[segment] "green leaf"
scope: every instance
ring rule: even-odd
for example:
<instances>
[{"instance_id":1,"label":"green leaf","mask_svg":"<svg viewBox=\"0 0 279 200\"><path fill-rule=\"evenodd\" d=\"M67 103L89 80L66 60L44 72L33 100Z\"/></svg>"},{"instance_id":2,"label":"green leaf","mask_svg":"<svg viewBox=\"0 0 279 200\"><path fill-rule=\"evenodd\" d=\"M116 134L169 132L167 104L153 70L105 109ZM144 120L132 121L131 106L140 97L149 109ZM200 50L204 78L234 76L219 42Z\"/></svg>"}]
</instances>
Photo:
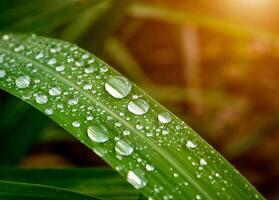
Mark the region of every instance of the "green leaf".
<instances>
[{"instance_id":1,"label":"green leaf","mask_svg":"<svg viewBox=\"0 0 279 200\"><path fill-rule=\"evenodd\" d=\"M0 130L1 128L0 137L1 137L0 144L0 165L8 165L17 164L22 158L34 143L40 134L43 129L48 125L50 121L47 117L42 115L39 111L22 101L19 101L17 98L13 97L12 98L8 98L8 102L1 105L4 108L1 110L0 123ZM28 129L24 128L28 126ZM14 139L17 138L17 140ZM12 151L9 150L12 149Z\"/></svg>"},{"instance_id":2,"label":"green leaf","mask_svg":"<svg viewBox=\"0 0 279 200\"><path fill-rule=\"evenodd\" d=\"M1 66L0 77L0 87L24 100L48 115L52 119L58 123L100 156L146 196L153 199L262 199L262 197L245 178L240 175L230 164L188 126L153 99L98 58L72 44L52 39L31 35L4 34L0 38L0 62Z\"/></svg>"},{"instance_id":3,"label":"green leaf","mask_svg":"<svg viewBox=\"0 0 279 200\"><path fill-rule=\"evenodd\" d=\"M2 25L5 30L16 31L30 32L31 31L38 33L50 33L53 29L65 24L78 17L80 13L81 13L91 7L97 6L103 1L99 0L86 0L82 1L70 0L63 0L59 1L53 0L45 0L39 1L29 0L26 4L26 2L14 6L8 10L4 13L0 22L3 21L4 25Z\"/></svg>"},{"instance_id":4,"label":"green leaf","mask_svg":"<svg viewBox=\"0 0 279 200\"><path fill-rule=\"evenodd\" d=\"M0 199L7 200L97 200L97 198L87 196L58 188L53 187L34 184L21 183L19 182L0 181Z\"/></svg>"},{"instance_id":5,"label":"green leaf","mask_svg":"<svg viewBox=\"0 0 279 200\"><path fill-rule=\"evenodd\" d=\"M135 200L140 196L139 192L134 189L119 175L111 169L101 168L72 168L50 169L30 169L8 168L0 168L0 180L10 181L17 182L26 182L28 183L45 185L57 187L84 194L89 196L93 196L98 197L102 199L113 200Z\"/></svg>"}]
</instances>

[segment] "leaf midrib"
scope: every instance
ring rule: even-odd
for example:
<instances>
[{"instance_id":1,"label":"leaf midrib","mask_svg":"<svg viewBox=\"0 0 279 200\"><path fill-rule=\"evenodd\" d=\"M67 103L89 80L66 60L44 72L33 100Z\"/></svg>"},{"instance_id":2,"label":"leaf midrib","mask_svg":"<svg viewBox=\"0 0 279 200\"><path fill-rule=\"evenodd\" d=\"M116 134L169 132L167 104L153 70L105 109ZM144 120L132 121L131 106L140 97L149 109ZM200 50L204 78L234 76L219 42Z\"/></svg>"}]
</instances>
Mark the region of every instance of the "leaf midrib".
<instances>
[{"instance_id":1,"label":"leaf midrib","mask_svg":"<svg viewBox=\"0 0 279 200\"><path fill-rule=\"evenodd\" d=\"M0 47L0 50L18 57L22 58L22 59L33 63L39 68L43 71L44 71L51 74L66 84L74 88L94 103L99 106L116 119L120 121L121 122L132 131L134 132L150 146L157 151L158 154L166 160L168 161L171 166L172 166L178 171L193 185L208 199L209 199L213 200L214 198L199 185L198 182L194 181L191 176L184 172L183 168L184 168L177 160L173 159L172 155L170 154L164 149L154 143L151 142L145 138L142 134L138 134L138 131L127 121L120 117L116 114L110 109L101 102L96 99L88 93L81 88L59 74L50 68L31 58L4 48Z\"/></svg>"}]
</instances>

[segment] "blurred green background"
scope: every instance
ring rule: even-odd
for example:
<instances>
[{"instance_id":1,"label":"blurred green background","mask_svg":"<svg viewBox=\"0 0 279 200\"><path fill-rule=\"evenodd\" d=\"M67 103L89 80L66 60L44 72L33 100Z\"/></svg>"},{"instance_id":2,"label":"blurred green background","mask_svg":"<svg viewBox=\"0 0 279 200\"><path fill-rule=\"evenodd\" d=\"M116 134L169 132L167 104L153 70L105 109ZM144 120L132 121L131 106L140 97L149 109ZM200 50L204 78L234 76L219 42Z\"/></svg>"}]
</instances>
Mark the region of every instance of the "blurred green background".
<instances>
[{"instance_id":1,"label":"blurred green background","mask_svg":"<svg viewBox=\"0 0 279 200\"><path fill-rule=\"evenodd\" d=\"M279 199L279 47L279 0L217 0L213 1L197 0L148 0L144 1L124 0L0 0L0 30L5 31L35 33L76 43L81 47L97 55L135 82L156 99L184 120L240 170L258 189L268 199ZM0 165L5 166L46 167L67 166L106 166L104 162L45 116L21 101L1 91L0 96L0 139Z\"/></svg>"}]
</instances>

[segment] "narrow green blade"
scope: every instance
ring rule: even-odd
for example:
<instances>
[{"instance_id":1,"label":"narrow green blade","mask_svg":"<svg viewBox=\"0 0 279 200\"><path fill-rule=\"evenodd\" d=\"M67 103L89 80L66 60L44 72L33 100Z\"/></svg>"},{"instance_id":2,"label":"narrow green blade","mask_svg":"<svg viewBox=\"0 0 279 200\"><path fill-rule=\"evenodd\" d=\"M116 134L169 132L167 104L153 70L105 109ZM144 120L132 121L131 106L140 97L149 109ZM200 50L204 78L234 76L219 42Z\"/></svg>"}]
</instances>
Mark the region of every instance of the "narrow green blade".
<instances>
[{"instance_id":1,"label":"narrow green blade","mask_svg":"<svg viewBox=\"0 0 279 200\"><path fill-rule=\"evenodd\" d=\"M220 155L188 126L140 89L96 57L72 44L52 39L31 35L4 34L0 36L0 60L1 66L0 77L0 87L24 100L48 115L82 142L100 156L146 196L153 199L263 199L260 195L247 180L243 177Z\"/></svg>"},{"instance_id":2,"label":"narrow green blade","mask_svg":"<svg viewBox=\"0 0 279 200\"><path fill-rule=\"evenodd\" d=\"M40 185L23 183L18 182L0 181L0 199L3 200L97 200L97 198L91 197L84 195L65 190L58 188Z\"/></svg>"},{"instance_id":3,"label":"narrow green blade","mask_svg":"<svg viewBox=\"0 0 279 200\"><path fill-rule=\"evenodd\" d=\"M121 176L111 169L101 168L71 168L49 169L30 169L8 168L0 168L0 180L19 182L23 182L35 184L39 184L57 187L62 188L84 194L89 196L93 196L108 200L114 200L118 199L127 200L135 200L140 196L139 192L134 189Z\"/></svg>"}]
</instances>

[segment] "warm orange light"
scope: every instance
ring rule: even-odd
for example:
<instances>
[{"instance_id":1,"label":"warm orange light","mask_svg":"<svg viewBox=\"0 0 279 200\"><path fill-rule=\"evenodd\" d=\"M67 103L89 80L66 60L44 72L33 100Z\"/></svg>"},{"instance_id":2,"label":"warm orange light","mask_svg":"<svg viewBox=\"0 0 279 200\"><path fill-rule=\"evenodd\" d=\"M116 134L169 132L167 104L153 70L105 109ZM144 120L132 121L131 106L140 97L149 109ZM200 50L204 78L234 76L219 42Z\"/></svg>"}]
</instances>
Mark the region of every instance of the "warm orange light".
<instances>
[{"instance_id":1,"label":"warm orange light","mask_svg":"<svg viewBox=\"0 0 279 200\"><path fill-rule=\"evenodd\" d=\"M263 6L265 7L269 2L269 0L235 0L230 2L233 4L238 4L240 6L244 6L248 8L246 9L253 8L262 8Z\"/></svg>"}]
</instances>

